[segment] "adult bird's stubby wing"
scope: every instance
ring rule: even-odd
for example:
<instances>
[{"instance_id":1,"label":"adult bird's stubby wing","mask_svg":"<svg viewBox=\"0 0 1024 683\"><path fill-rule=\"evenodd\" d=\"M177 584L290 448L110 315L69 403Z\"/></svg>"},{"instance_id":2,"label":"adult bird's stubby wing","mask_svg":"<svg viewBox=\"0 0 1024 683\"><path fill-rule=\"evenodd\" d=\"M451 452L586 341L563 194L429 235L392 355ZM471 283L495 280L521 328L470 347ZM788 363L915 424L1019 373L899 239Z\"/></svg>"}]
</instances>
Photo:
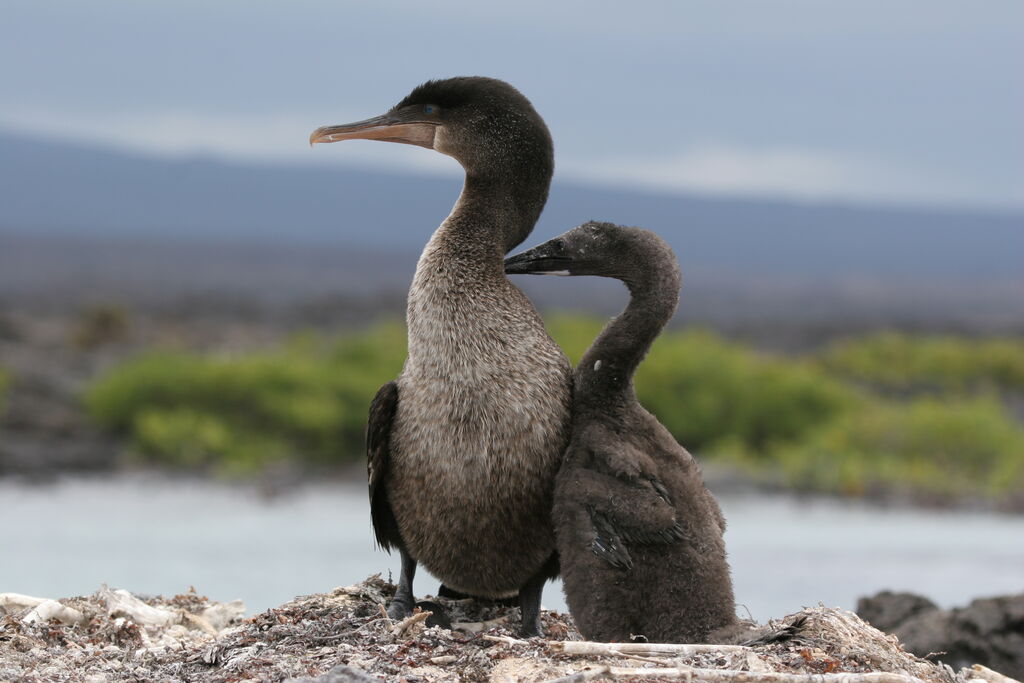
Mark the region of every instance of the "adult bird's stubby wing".
<instances>
[{"instance_id":1,"label":"adult bird's stubby wing","mask_svg":"<svg viewBox=\"0 0 1024 683\"><path fill-rule=\"evenodd\" d=\"M392 424L396 413L399 398L398 387L395 381L384 384L374 398L370 406L366 437L367 447L367 468L372 522L377 543L382 548L389 551L393 548L401 548L402 544L397 523L386 494L384 483L389 468Z\"/></svg>"}]
</instances>

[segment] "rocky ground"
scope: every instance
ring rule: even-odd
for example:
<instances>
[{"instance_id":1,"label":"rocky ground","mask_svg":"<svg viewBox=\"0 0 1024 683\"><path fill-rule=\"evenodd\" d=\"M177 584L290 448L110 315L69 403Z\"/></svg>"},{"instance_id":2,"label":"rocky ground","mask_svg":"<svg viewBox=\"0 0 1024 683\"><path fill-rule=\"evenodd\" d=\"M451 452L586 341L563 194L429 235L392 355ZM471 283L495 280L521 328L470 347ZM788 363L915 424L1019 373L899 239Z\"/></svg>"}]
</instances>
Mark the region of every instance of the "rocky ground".
<instances>
[{"instance_id":1,"label":"rocky ground","mask_svg":"<svg viewBox=\"0 0 1024 683\"><path fill-rule=\"evenodd\" d=\"M909 593L897 593L886 591L858 600L857 613L878 628L897 635L907 650L923 656L933 652L943 652L942 660L954 666L965 666L975 662L984 662L989 666L1016 678L1024 678L1024 594L976 599L966 606L947 610L942 609L926 597Z\"/></svg>"},{"instance_id":2,"label":"rocky ground","mask_svg":"<svg viewBox=\"0 0 1024 683\"><path fill-rule=\"evenodd\" d=\"M1010 679L980 666L955 672L947 666L907 654L895 637L881 633L851 613L818 606L770 623L762 632L769 634L756 645L660 646L649 644L589 644L581 642L569 616L545 611L542 618L547 639L517 640L518 609L435 598L453 627L427 626L427 611L394 624L383 609L395 587L375 576L361 583L324 594L305 596L245 620L241 603L215 604L193 592L171 598L137 596L104 587L91 596L55 601L0 593L0 681L78 681L92 683L123 681L290 681L294 683L336 683L342 681L576 681L594 679L691 680L746 683L1007 683Z\"/></svg>"}]
</instances>

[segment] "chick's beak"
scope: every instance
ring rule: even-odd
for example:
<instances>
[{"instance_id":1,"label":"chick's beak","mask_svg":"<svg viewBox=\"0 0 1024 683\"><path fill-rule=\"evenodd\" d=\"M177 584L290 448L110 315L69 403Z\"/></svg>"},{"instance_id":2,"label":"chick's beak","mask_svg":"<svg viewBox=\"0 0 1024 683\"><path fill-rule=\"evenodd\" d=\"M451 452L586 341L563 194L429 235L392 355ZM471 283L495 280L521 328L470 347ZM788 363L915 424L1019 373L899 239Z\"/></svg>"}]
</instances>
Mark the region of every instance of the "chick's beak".
<instances>
[{"instance_id":1,"label":"chick's beak","mask_svg":"<svg viewBox=\"0 0 1024 683\"><path fill-rule=\"evenodd\" d=\"M563 254L557 249L552 247L549 242L507 258L503 261L506 274L535 274L568 275L572 259Z\"/></svg>"}]
</instances>

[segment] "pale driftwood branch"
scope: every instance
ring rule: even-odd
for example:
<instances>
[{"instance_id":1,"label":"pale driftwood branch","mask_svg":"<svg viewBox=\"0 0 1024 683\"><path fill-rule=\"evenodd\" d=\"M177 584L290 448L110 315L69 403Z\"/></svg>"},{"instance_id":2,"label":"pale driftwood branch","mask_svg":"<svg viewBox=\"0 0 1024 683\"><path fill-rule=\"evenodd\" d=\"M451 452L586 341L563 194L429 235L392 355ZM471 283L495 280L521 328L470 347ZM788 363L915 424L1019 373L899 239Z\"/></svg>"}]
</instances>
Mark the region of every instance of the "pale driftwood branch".
<instances>
[{"instance_id":1,"label":"pale driftwood branch","mask_svg":"<svg viewBox=\"0 0 1024 683\"><path fill-rule=\"evenodd\" d=\"M980 680L986 683L1020 683L1014 679L979 664L975 664L968 668L961 669L961 675L964 680Z\"/></svg>"},{"instance_id":2,"label":"pale driftwood branch","mask_svg":"<svg viewBox=\"0 0 1024 683\"><path fill-rule=\"evenodd\" d=\"M583 655L587 656L602 655L613 655L617 653L642 656L661 656L682 657L709 652L719 653L752 651L748 647L737 645L639 643L605 643L585 641L550 641L549 646L553 651L573 655Z\"/></svg>"},{"instance_id":3,"label":"pale driftwood branch","mask_svg":"<svg viewBox=\"0 0 1024 683\"><path fill-rule=\"evenodd\" d=\"M392 635L397 636L401 636L414 625L424 621L433 614L431 611L420 611L409 616L394 625L391 631Z\"/></svg>"},{"instance_id":4,"label":"pale driftwood branch","mask_svg":"<svg viewBox=\"0 0 1024 683\"><path fill-rule=\"evenodd\" d=\"M471 634L475 634L503 624L509 621L509 617L500 617L488 621L478 622L457 622L452 625L452 630L456 630Z\"/></svg>"},{"instance_id":5,"label":"pale driftwood branch","mask_svg":"<svg viewBox=\"0 0 1024 683\"><path fill-rule=\"evenodd\" d=\"M907 675L883 672L875 673L796 674L778 673L761 673L733 670L720 670L681 666L667 668L600 667L557 679L552 679L544 683L568 683L572 681L582 681L603 675L613 679L658 677L673 679L677 678L698 681L702 683L926 683L921 679Z\"/></svg>"},{"instance_id":6,"label":"pale driftwood branch","mask_svg":"<svg viewBox=\"0 0 1024 683\"><path fill-rule=\"evenodd\" d=\"M36 607L47 600L46 598L39 598L16 593L0 593L0 608L11 610L17 610Z\"/></svg>"},{"instance_id":7,"label":"pale driftwood branch","mask_svg":"<svg viewBox=\"0 0 1024 683\"><path fill-rule=\"evenodd\" d=\"M494 642L498 642L510 645L530 645L529 641L514 638L506 636L500 636L487 634L482 636L482 639Z\"/></svg>"},{"instance_id":8,"label":"pale driftwood branch","mask_svg":"<svg viewBox=\"0 0 1024 683\"><path fill-rule=\"evenodd\" d=\"M613 657L655 664L660 666L664 666L669 663L665 658L656 658L624 653L620 651L611 651L607 654L612 657Z\"/></svg>"},{"instance_id":9,"label":"pale driftwood branch","mask_svg":"<svg viewBox=\"0 0 1024 683\"><path fill-rule=\"evenodd\" d=\"M44 600L33 608L23 619L24 622L30 624L34 623L47 622L53 619L65 624L77 624L85 621L86 617L78 610L61 604L53 600Z\"/></svg>"},{"instance_id":10,"label":"pale driftwood branch","mask_svg":"<svg viewBox=\"0 0 1024 683\"><path fill-rule=\"evenodd\" d=\"M110 616L125 616L141 626L156 626L160 627L180 623L182 619L179 612L161 608L157 608L147 604L124 589L112 590L103 585L97 594L105 605Z\"/></svg>"}]
</instances>

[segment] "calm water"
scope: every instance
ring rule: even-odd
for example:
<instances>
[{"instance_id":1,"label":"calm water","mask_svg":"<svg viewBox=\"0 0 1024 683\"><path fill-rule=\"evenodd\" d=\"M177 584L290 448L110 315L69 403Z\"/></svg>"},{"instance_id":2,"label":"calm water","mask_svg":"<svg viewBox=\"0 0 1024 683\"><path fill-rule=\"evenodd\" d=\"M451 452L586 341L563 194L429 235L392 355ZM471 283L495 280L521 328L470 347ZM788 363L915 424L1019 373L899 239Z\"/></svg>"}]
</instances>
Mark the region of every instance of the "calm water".
<instances>
[{"instance_id":1,"label":"calm water","mask_svg":"<svg viewBox=\"0 0 1024 683\"><path fill-rule=\"evenodd\" d=\"M252 613L281 603L299 594L319 592L358 581L375 572L398 575L399 558L374 550L364 486L349 484L311 486L268 503L251 488L202 482L141 478L74 480L40 487L0 481L0 590L54 598L92 592L102 583L140 593L179 593L191 586L217 600L243 599ZM859 596L887 589L921 592L944 606L960 605L975 597L1024 591L1024 518L985 514L875 509L869 505L821 501L803 502L780 496L722 496L721 502L729 523L727 538L738 601L760 622L819 602L851 609ZM547 607L565 609L559 586L547 587L544 602ZM416 584L418 595L434 592L438 582L422 572Z\"/></svg>"}]
</instances>

